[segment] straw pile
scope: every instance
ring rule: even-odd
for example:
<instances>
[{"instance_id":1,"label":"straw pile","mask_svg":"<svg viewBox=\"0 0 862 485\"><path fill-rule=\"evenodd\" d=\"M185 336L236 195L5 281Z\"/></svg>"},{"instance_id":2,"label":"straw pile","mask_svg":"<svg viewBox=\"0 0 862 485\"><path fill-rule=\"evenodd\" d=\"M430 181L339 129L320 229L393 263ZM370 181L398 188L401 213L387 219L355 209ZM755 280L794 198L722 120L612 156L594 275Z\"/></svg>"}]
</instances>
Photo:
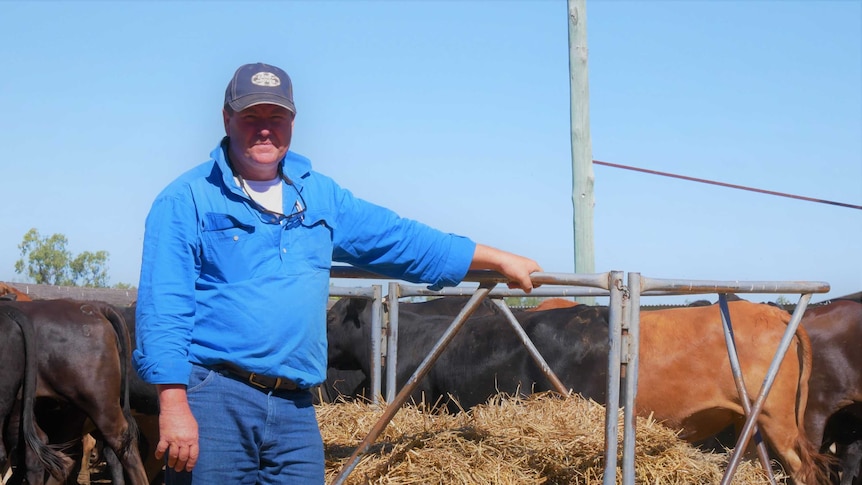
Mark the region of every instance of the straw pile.
<instances>
[{"instance_id":1,"label":"straw pile","mask_svg":"<svg viewBox=\"0 0 862 485\"><path fill-rule=\"evenodd\" d=\"M346 480L345 484L487 484L510 485L543 484L601 484L604 464L604 407L576 396L563 398L544 393L524 399L499 395L486 405L455 414L421 405L405 405L396 415ZM636 435L636 482L640 484L718 484L730 455L723 453L704 453L679 439L675 432L649 419L638 419ZM358 401L318 405L317 410L326 452L326 481L330 484L382 414L382 408ZM758 462L743 460L733 479L734 484L769 484ZM618 469L617 483L621 483L621 475ZM776 479L786 478L778 472Z\"/></svg>"}]
</instances>

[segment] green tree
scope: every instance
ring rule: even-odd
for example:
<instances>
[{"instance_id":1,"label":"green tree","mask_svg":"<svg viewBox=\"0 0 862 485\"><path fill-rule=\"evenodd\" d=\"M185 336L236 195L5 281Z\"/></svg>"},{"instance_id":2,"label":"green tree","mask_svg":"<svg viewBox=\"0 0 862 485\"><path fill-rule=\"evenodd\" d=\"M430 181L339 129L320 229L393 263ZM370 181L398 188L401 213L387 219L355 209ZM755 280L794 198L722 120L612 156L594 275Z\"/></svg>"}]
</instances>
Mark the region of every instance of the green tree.
<instances>
[{"instance_id":1,"label":"green tree","mask_svg":"<svg viewBox=\"0 0 862 485\"><path fill-rule=\"evenodd\" d=\"M42 237L34 227L26 233L18 246L22 258L15 262L15 271L19 274L26 274L38 284L45 284L67 286L107 287L107 262L110 255L105 251L98 251L94 253L87 251L73 257L72 253L67 249L68 239L62 234L54 234L50 236Z\"/></svg>"},{"instance_id":2,"label":"green tree","mask_svg":"<svg viewBox=\"0 0 862 485\"><path fill-rule=\"evenodd\" d=\"M70 268L74 280L79 283L78 286L93 287L107 287L108 278L106 265L108 258L108 252L101 250L94 253L85 251L78 255L75 259L70 262Z\"/></svg>"}]
</instances>

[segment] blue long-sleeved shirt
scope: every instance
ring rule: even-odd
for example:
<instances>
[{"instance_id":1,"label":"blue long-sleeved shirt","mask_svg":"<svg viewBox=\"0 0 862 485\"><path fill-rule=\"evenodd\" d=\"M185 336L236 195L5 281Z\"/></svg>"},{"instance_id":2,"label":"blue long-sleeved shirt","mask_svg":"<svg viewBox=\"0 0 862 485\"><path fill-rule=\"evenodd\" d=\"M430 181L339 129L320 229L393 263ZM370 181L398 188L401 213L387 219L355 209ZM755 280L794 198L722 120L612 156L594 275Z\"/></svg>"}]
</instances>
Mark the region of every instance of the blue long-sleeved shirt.
<instances>
[{"instance_id":1,"label":"blue long-sleeved shirt","mask_svg":"<svg viewBox=\"0 0 862 485\"><path fill-rule=\"evenodd\" d=\"M391 277L438 287L458 284L468 270L476 244L467 238L439 231L353 196L330 178L313 171L309 159L288 151L282 165L283 174L294 184L295 189L283 181L283 217L261 211L237 184L227 161L227 137L211 153L211 159L180 176L157 196L146 220L141 276L138 291L134 364L144 380L156 384L187 384L192 363L210 366L229 362L257 374L288 378L305 388L324 381L327 364L326 315L331 262L344 262ZM302 214L289 215L304 207Z\"/></svg>"}]
</instances>

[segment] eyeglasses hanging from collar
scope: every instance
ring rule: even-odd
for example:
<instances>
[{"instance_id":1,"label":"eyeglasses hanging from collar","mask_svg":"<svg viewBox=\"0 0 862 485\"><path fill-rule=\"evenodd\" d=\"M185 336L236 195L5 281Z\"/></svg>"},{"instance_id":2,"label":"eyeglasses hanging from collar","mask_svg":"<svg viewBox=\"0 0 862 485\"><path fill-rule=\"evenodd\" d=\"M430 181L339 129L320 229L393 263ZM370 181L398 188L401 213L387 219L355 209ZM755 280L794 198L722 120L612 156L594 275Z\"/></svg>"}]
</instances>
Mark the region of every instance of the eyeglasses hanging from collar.
<instances>
[{"instance_id":1,"label":"eyeglasses hanging from collar","mask_svg":"<svg viewBox=\"0 0 862 485\"><path fill-rule=\"evenodd\" d=\"M298 198L293 205L293 211L289 214L285 214L279 211L275 211L267 208L252 197L252 192L249 188L247 183L239 172L235 170L233 172L239 183L240 187L249 198L262 212L278 216L289 221L293 220L304 221L304 213L307 207L301 192L297 186L283 173L281 164L279 166L278 173L282 181L287 185L293 188L296 193Z\"/></svg>"}]
</instances>

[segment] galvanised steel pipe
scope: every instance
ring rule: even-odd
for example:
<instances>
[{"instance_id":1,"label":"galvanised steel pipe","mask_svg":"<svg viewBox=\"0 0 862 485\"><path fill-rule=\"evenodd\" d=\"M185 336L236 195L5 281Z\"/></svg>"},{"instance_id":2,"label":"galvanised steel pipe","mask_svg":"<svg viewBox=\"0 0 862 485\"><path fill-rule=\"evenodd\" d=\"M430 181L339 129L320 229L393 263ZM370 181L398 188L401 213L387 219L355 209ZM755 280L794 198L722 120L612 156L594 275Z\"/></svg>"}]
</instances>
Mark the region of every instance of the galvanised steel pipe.
<instances>
[{"instance_id":1,"label":"galvanised steel pipe","mask_svg":"<svg viewBox=\"0 0 862 485\"><path fill-rule=\"evenodd\" d=\"M492 300L503 312L512 328L535 362L545 376L556 390L564 396L569 396L569 389L563 384L556 374L550 367L524 330L522 326L505 302L496 298Z\"/></svg>"},{"instance_id":2,"label":"galvanised steel pipe","mask_svg":"<svg viewBox=\"0 0 862 485\"><path fill-rule=\"evenodd\" d=\"M332 485L342 485L346 479L358 463L360 459L370 448L373 443L405 402L423 377L424 377L470 316L476 309L487 295L494 283L482 283L452 323L447 329L414 373L408 380L392 402L388 404L382 415L365 438L350 457L334 481Z\"/></svg>"},{"instance_id":3,"label":"galvanised steel pipe","mask_svg":"<svg viewBox=\"0 0 862 485\"><path fill-rule=\"evenodd\" d=\"M622 474L624 483L633 485L635 477L635 441L636 419L635 397L637 393L639 354L639 321L640 293L631 289L640 287L640 273L628 273L628 286L630 290L627 298L622 298L623 312L623 327L627 332L621 356L621 361L626 367L623 420L623 455Z\"/></svg>"},{"instance_id":4,"label":"galvanised steel pipe","mask_svg":"<svg viewBox=\"0 0 862 485\"><path fill-rule=\"evenodd\" d=\"M395 282L390 282L388 295L389 299L389 312L388 319L386 369L386 382L387 386L386 395L386 402L391 402L395 399L397 384L397 366L399 331L399 304L401 295L400 290L400 285Z\"/></svg>"},{"instance_id":5,"label":"galvanised steel pipe","mask_svg":"<svg viewBox=\"0 0 862 485\"><path fill-rule=\"evenodd\" d=\"M641 277L641 294L656 290L666 292L662 294L746 293L792 293L796 294L817 293L825 293L830 290L830 286L827 282L753 281L728 281L694 280L664 279Z\"/></svg>"},{"instance_id":6,"label":"galvanised steel pipe","mask_svg":"<svg viewBox=\"0 0 862 485\"><path fill-rule=\"evenodd\" d=\"M605 466L603 478L603 485L614 485L616 480L617 452L619 438L618 425L621 366L621 342L624 292L627 293L622 281L623 271L613 271L607 274L606 284L610 290L610 301L608 309L609 340L608 373L605 419Z\"/></svg>"},{"instance_id":7,"label":"galvanised steel pipe","mask_svg":"<svg viewBox=\"0 0 862 485\"><path fill-rule=\"evenodd\" d=\"M793 313L765 378L757 398L751 409L751 415L747 417L731 458L728 463L728 467L720 485L729 485L733 475L740 462L753 430L756 420L760 413L779 369L780 364L794 337L803 315L812 295L810 293L801 295L800 299Z\"/></svg>"},{"instance_id":8,"label":"galvanised steel pipe","mask_svg":"<svg viewBox=\"0 0 862 485\"><path fill-rule=\"evenodd\" d=\"M725 337L725 341L732 373L741 402L746 419L751 415L751 404L742 373L735 342L726 293L721 293L718 300L722 323ZM776 483L772 470L766 444L763 440L755 423L754 434L758 456L770 483L774 485Z\"/></svg>"}]
</instances>

